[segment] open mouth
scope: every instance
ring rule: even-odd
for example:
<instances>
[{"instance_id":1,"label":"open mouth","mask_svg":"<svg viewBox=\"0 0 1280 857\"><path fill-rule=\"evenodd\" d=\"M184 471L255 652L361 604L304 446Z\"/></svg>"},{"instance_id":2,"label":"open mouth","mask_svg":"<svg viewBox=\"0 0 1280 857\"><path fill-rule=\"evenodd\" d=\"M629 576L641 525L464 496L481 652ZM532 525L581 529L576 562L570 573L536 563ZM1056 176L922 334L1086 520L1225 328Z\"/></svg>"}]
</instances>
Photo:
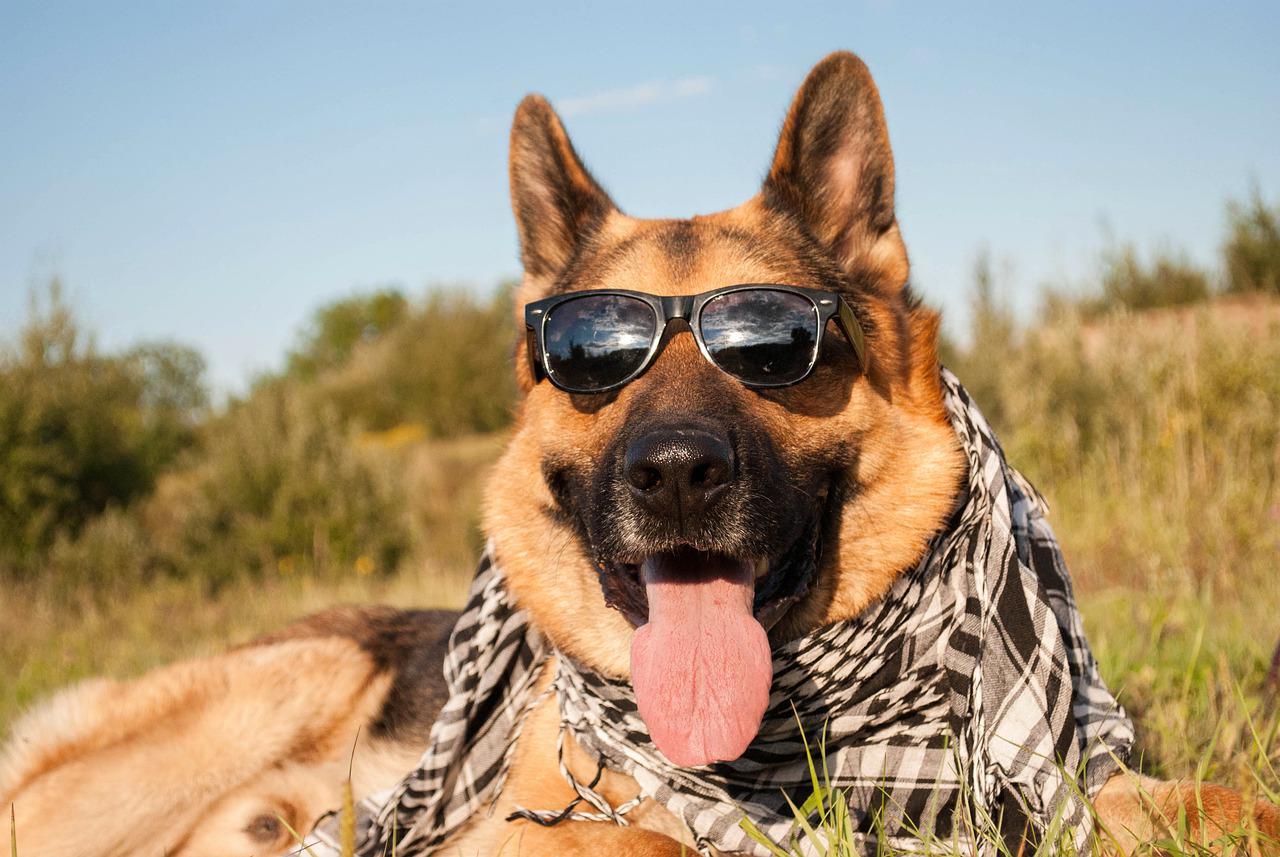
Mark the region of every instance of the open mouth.
<instances>
[{"instance_id":1,"label":"open mouth","mask_svg":"<svg viewBox=\"0 0 1280 857\"><path fill-rule=\"evenodd\" d=\"M622 612L634 627L641 627L649 621L650 606L644 572L646 565L663 565L673 569L683 568L696 578L698 568L722 568L728 565L741 565L752 581L751 612L766 631L772 628L790 608L807 594L816 576L821 560L822 515L815 515L797 539L781 554L775 557L739 558L697 549L688 545L651 555L636 562L597 561L606 604Z\"/></svg>"},{"instance_id":2,"label":"open mouth","mask_svg":"<svg viewBox=\"0 0 1280 857\"><path fill-rule=\"evenodd\" d=\"M808 593L821 563L823 514L817 514L782 553L774 558L740 557L698 549L688 543L643 557L637 562L600 563L601 580L608 603L622 611L636 628L631 651L631 677L639 711L657 748L672 762L685 767L738 759L755 738L767 707L772 679L772 657L767 630Z\"/></svg>"}]
</instances>

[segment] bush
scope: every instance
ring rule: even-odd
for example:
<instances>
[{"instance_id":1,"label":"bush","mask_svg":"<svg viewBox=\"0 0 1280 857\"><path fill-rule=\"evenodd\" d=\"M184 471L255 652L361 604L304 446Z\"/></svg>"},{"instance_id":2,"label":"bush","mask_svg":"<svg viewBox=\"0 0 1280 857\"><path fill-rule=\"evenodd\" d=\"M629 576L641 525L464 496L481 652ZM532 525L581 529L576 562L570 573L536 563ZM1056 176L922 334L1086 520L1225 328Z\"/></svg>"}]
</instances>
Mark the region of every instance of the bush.
<instances>
[{"instance_id":1,"label":"bush","mask_svg":"<svg viewBox=\"0 0 1280 857\"><path fill-rule=\"evenodd\" d=\"M1141 263L1132 245L1105 253L1101 281L1102 293L1099 299L1085 304L1090 315L1097 315L1120 308L1139 310L1181 305L1203 301L1210 296L1210 282L1208 273L1196 267L1183 257L1169 252L1158 252L1149 266Z\"/></svg>"},{"instance_id":2,"label":"bush","mask_svg":"<svg viewBox=\"0 0 1280 857\"><path fill-rule=\"evenodd\" d=\"M384 431L406 422L421 425L428 436L442 437L491 432L509 424L515 391L511 361L516 337L510 289L505 287L484 301L460 291L432 292L420 307L413 308L401 322L374 340L356 346L347 364L318 378L318 391L342 416L365 430Z\"/></svg>"},{"instance_id":3,"label":"bush","mask_svg":"<svg viewBox=\"0 0 1280 857\"><path fill-rule=\"evenodd\" d=\"M334 408L288 382L277 381L264 385L205 429L200 456L191 467L166 476L142 512L162 564L175 574L200 578L216 584L243 576L307 574L328 575L386 573L395 570L410 545L404 497L392 469L356 447Z\"/></svg>"},{"instance_id":4,"label":"bush","mask_svg":"<svg viewBox=\"0 0 1280 857\"><path fill-rule=\"evenodd\" d=\"M311 380L321 371L336 369L345 364L359 344L374 341L402 322L407 314L409 306L404 296L396 289L382 289L366 295L358 295L336 301L322 307L314 313L311 321L300 337L301 343L287 357L287 374Z\"/></svg>"},{"instance_id":5,"label":"bush","mask_svg":"<svg viewBox=\"0 0 1280 857\"><path fill-rule=\"evenodd\" d=\"M0 354L0 574L30 575L60 532L73 539L89 520L112 505L125 506L149 492L161 470L191 443L195 424L206 402L202 358L190 349L170 344L145 345L122 355L101 355L87 338L63 302L55 282L43 307L33 299L31 316L21 332L17 348Z\"/></svg>"},{"instance_id":6,"label":"bush","mask_svg":"<svg viewBox=\"0 0 1280 857\"><path fill-rule=\"evenodd\" d=\"M100 355L62 302L55 283L44 306L36 305L13 353L0 356L0 575L34 577L40 570L54 587L146 578L159 572L219 583L241 576L390 572L411 553L424 557L437 546L453 560L479 543L473 513L413 492L442 481L452 484L475 475L469 464L456 474L453 459L491 458L492 441L448 448L442 465L432 464L420 441L427 437L488 433L508 423L514 392L509 365L514 325L509 288L481 301L459 292L434 293L416 307L392 290L349 299L321 308L290 359L287 374L262 380L247 399L210 418L200 355L168 343L145 344L116 355ZM414 438L414 445L355 442L356 435L371 437L370 430Z\"/></svg>"},{"instance_id":7,"label":"bush","mask_svg":"<svg viewBox=\"0 0 1280 857\"><path fill-rule=\"evenodd\" d=\"M1228 289L1234 292L1261 291L1280 295L1280 210L1266 205L1259 191L1255 188L1248 203L1243 204L1233 201L1228 203L1229 233L1222 251L1225 263Z\"/></svg>"},{"instance_id":8,"label":"bush","mask_svg":"<svg viewBox=\"0 0 1280 857\"><path fill-rule=\"evenodd\" d=\"M75 537L65 532L59 533L50 549L44 573L62 596L111 592L127 593L144 583L152 575L154 555L149 539L134 515L113 506L87 522Z\"/></svg>"}]
</instances>

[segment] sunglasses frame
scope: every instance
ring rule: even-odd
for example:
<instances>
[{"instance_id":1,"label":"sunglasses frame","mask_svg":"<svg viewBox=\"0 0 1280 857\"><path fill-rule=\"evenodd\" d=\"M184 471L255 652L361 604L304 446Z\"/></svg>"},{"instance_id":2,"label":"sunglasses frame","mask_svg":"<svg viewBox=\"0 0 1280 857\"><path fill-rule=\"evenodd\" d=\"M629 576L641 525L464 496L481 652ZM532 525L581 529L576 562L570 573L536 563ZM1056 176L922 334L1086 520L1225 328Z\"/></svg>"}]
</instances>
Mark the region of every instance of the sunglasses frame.
<instances>
[{"instance_id":1,"label":"sunglasses frame","mask_svg":"<svg viewBox=\"0 0 1280 857\"><path fill-rule=\"evenodd\" d=\"M834 318L855 352L860 367L866 367L866 349L863 329L848 302L836 292L782 284L748 283L727 286L692 295L664 296L622 289L606 289L571 291L532 302L525 306L526 334L530 360L536 382L547 379L557 388L566 392L587 394L608 392L626 385L647 371L662 348L670 322L679 319L687 324L703 357L713 366L746 386L753 388L777 388L795 385L809 378L817 364L827 324ZM704 307L713 299L736 292L749 291L775 291L793 294L807 299L813 307L817 322L817 334L809 364L803 373L794 380L774 383L749 383L719 366L709 353L701 333L701 317ZM580 298L605 295L635 298L648 305L654 314L656 326L648 352L636 370L617 383L597 388L574 388L559 382L551 372L545 346L545 324L553 310L561 304Z\"/></svg>"}]
</instances>

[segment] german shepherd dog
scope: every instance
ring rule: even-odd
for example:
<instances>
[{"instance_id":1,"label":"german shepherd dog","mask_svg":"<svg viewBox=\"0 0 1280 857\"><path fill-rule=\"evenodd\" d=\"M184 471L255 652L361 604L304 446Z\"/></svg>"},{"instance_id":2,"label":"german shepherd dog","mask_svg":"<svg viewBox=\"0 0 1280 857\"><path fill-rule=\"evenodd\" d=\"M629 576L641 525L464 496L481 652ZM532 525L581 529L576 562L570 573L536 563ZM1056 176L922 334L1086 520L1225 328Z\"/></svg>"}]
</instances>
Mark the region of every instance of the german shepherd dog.
<instances>
[{"instance_id":1,"label":"german shepherd dog","mask_svg":"<svg viewBox=\"0 0 1280 857\"><path fill-rule=\"evenodd\" d=\"M520 103L511 132L510 182L524 268L517 304L522 309L586 290L622 290L663 299L735 284L774 284L833 295L858 307L858 333L829 314L831 330L797 384L747 384L721 367L732 358L675 322L632 373L605 366L550 378L546 354L518 348L514 369L522 395L513 437L489 479L484 524L512 597L559 652L601 675L632 681L653 740L676 765L735 758L756 734L772 648L862 613L917 564L958 504L968 465L945 409L937 352L939 321L908 289L909 262L894 209L894 166L880 98L866 66L850 53L835 53L811 70L786 115L772 163L758 195L732 210L687 219L641 220L622 214L582 164L554 110L538 95ZM366 609L314 618L250 647L193 666L134 693L184 700L102 719L129 722L114 731L67 724L90 707L124 703L85 698L39 716L20 732L27 748L10 749L8 789L0 768L0 796L15 801L29 833L59 818L121 828L116 848L98 848L91 836L37 850L37 854L280 853L289 847L273 816L303 830L336 801L334 791L357 727L381 741L368 752L401 772L410 769L438 705L439 623ZM521 807L559 808L579 797L560 772L558 705L551 693L534 706L521 727L498 803L459 832L442 853L586 857L619 854L671 857L690 852L691 835L681 819L649 800L636 807L627 826L578 819L550 826L506 818ZM1093 798L1093 807L1120 852L1157 839L1183 814L1207 837L1244 826L1280 836L1280 810L1223 788L1147 780L1127 772L1115 775ZM300 707L272 695L269 675L236 682L249 663L292 661ZM602 770L595 789L616 807L638 795L639 785L620 771ZM591 757L567 736L563 764L583 784L598 774ZM178 787L251 751L258 755L204 790ZM123 805L112 794L131 778L152 783L143 799ZM674 675L686 693L638 693ZM175 843L153 819L181 818ZM302 717L292 709L318 704L322 716ZM257 753L266 733L280 749ZM547 688L556 669L546 665L539 686ZM700 728L670 729L674 719ZM167 742L183 750L156 755Z\"/></svg>"},{"instance_id":2,"label":"german shepherd dog","mask_svg":"<svg viewBox=\"0 0 1280 857\"><path fill-rule=\"evenodd\" d=\"M849 338L826 336L811 375L791 386L750 387L713 365L690 331L672 323L645 372L603 392L574 393L545 382L527 350L516 354L516 373L523 396L513 437L490 480L484 522L513 594L559 651L599 673L632 680L650 733L672 762L733 758L754 735L759 713L755 630L767 625L767 648L861 613L916 564L955 508L967 466L944 408L937 352L939 316L911 295L907 254L894 209L894 167L881 100L863 61L842 51L817 64L794 97L760 193L733 210L688 219L642 220L623 215L583 165L555 112L543 98L529 95L518 107L511 134L510 182L524 268L517 307L582 290L618 289L667 296L689 295L730 284L788 284L835 293L857 304L867 340L865 363ZM462 836L461 853L555 855L679 855L692 841L682 822L655 805L640 808L629 827L579 821L550 827L502 821L515 807L566 805L576 797L557 769L555 699L548 699L525 725L498 809ZM1247 816L1272 835L1280 831L1280 814L1269 804L1246 810L1238 794L1119 775L1094 798L1096 811L1124 848L1151 837L1182 808L1209 829L1233 829ZM645 706L640 687L674 671L686 678L684 698ZM636 782L606 770L599 791L616 807L637 794ZM667 714L708 722L691 734L662 736ZM595 767L572 745L565 751L569 770L584 783ZM662 580L709 574L674 598ZM712 649L734 657L690 658L708 634Z\"/></svg>"}]
</instances>

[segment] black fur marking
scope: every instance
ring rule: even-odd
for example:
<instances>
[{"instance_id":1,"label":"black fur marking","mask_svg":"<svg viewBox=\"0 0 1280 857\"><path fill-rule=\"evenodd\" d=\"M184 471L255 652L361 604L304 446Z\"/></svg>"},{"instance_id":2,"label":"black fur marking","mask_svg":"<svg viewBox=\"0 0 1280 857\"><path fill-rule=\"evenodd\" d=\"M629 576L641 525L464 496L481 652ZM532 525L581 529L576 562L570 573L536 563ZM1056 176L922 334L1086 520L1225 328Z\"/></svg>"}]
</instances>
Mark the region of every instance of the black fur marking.
<instances>
[{"instance_id":1,"label":"black fur marking","mask_svg":"<svg viewBox=\"0 0 1280 857\"><path fill-rule=\"evenodd\" d=\"M373 737L394 739L399 742L426 740L435 719L448 697L442 670L450 633L459 613L446 610L407 610L370 622L369 635L359 643L374 659L381 669L392 672L393 679L383 706L370 728Z\"/></svg>"},{"instance_id":2,"label":"black fur marking","mask_svg":"<svg viewBox=\"0 0 1280 857\"><path fill-rule=\"evenodd\" d=\"M694 269L702 243L691 222L687 220L679 220L662 228L655 234L658 247L664 257L668 270L667 277L673 281L681 281L687 279Z\"/></svg>"},{"instance_id":3,"label":"black fur marking","mask_svg":"<svg viewBox=\"0 0 1280 857\"><path fill-rule=\"evenodd\" d=\"M544 460L541 465L542 475L556 505L553 511L558 521L570 520L573 516L573 506L572 489L568 468L557 466Z\"/></svg>"}]
</instances>

